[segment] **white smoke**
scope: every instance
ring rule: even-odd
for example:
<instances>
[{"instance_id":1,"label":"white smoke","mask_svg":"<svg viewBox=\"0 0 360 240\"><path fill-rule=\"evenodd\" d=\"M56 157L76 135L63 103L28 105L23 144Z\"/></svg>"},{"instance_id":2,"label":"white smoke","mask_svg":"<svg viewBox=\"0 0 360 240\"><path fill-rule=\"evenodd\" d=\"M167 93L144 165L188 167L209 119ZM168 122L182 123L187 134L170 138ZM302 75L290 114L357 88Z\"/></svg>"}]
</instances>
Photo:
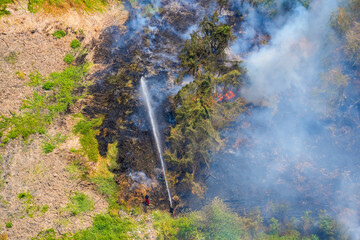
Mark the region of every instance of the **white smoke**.
<instances>
[{"instance_id":1,"label":"white smoke","mask_svg":"<svg viewBox=\"0 0 360 240\"><path fill-rule=\"evenodd\" d=\"M296 9L294 14L288 18L288 22L280 29L270 29L270 34L272 37L270 44L263 47L259 50L254 52L246 59L245 63L251 83L251 86L243 90L243 94L248 100L253 101L272 97L289 89L295 88L304 91L308 90L307 84L311 83L319 77L321 61L320 57L326 46L328 33L331 31L329 21L331 13L337 8L336 0L328 1L318 0L313 3L308 10L301 6Z\"/></svg>"}]
</instances>

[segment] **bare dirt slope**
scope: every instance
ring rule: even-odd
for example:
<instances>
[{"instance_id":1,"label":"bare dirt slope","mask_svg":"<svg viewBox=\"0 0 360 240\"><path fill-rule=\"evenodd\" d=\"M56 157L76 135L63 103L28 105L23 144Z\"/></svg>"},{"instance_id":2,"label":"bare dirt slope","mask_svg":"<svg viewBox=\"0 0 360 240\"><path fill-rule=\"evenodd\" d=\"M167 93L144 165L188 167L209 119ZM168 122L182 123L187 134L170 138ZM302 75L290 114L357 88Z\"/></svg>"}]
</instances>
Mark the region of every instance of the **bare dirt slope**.
<instances>
[{"instance_id":1,"label":"bare dirt slope","mask_svg":"<svg viewBox=\"0 0 360 240\"><path fill-rule=\"evenodd\" d=\"M28 73L37 71L44 76L54 71L59 71L65 68L67 64L62 60L70 50L70 42L81 34L82 42L83 46L95 40L96 41L103 30L110 26L118 26L121 28L128 16L122 5L116 4L112 4L106 12L102 13L94 13L90 15L84 15L74 11L69 12L56 16L50 16L42 14L34 14L27 12L22 9L15 11L18 7L14 6L10 7L11 15L0 18L0 114L8 114L9 110L15 111L20 107L22 100L27 96L31 95L31 88L26 85ZM60 39L55 39L51 34L60 29L65 30L67 35ZM91 51L88 57L92 58Z\"/></svg>"},{"instance_id":2,"label":"bare dirt slope","mask_svg":"<svg viewBox=\"0 0 360 240\"><path fill-rule=\"evenodd\" d=\"M49 228L53 228L60 234L86 228L92 224L92 218L96 213L105 212L107 207L107 202L100 194L95 191L92 185L77 178L73 179L66 169L69 162L78 156L70 152L70 148L79 148L79 139L72 134L72 128L75 123L70 115L56 120L48 130L50 136L60 133L68 139L52 152L48 154L44 154L41 148L42 142L46 140L46 136L32 136L32 141L25 143L20 140L13 141L0 149L0 181L3 185L0 189L0 232L9 239L28 239L35 236L39 231ZM101 31L110 26L122 26L129 15L120 4L110 4L106 12L85 15L74 12L70 12L56 16L50 16L42 14L32 14L17 5L10 7L11 15L0 19L0 114L9 115L9 111L18 112L24 97L32 95L32 88L27 85L29 73L37 71L45 77L51 72L63 70L67 65L63 60L64 56L70 51L69 43L81 34L83 46L97 40ZM75 191L83 193L94 201L94 211L74 216L65 209ZM50 34L59 29L66 30L67 35L60 39L56 39ZM19 199L19 193L27 193L32 196L32 200ZM12 222L12 228L5 228L6 222ZM92 50L89 49L88 59L92 58ZM40 211L48 206L48 211Z\"/></svg>"}]
</instances>

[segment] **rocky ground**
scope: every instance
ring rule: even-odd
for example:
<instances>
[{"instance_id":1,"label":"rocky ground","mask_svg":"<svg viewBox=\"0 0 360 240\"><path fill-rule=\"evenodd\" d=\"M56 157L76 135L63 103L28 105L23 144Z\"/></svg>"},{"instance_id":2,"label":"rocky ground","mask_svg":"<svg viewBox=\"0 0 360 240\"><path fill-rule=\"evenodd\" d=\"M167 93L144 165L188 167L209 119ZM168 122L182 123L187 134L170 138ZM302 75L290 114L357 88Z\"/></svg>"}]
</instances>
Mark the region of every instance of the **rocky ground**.
<instances>
[{"instance_id":1,"label":"rocky ground","mask_svg":"<svg viewBox=\"0 0 360 240\"><path fill-rule=\"evenodd\" d=\"M34 136L27 144L20 140L15 140L0 149L1 162L0 167L0 183L4 184L0 189L0 232L9 239L27 239L34 236L43 229L54 228L57 233L73 232L90 226L94 215L107 210L107 202L102 195L95 191L94 186L77 178L73 179L67 168L69 162L77 157L70 149L79 147L79 139L72 134L72 130L75 120L69 115L56 120L48 130L48 135L53 136L59 133L67 137L66 141L49 154L44 154L41 148L42 142L46 140L47 136ZM51 16L44 14L31 14L23 9L27 8L18 3L8 7L12 15L0 18L0 114L9 116L10 112L18 112L23 99L32 94L32 87L27 85L30 72L38 72L44 76L55 71L60 71L67 67L63 59L70 50L70 42L76 38L80 38L83 46L88 46L88 61L93 59L92 43L97 41L102 31L110 26L121 29L129 15L120 4L110 4L105 12L101 13L83 14L76 12L69 12L56 16ZM66 208L74 191L83 193L94 201L94 211L74 216ZM55 39L52 35L54 30L64 29L68 35L60 39ZM32 198L28 203L18 197L21 192L31 194ZM96 71L105 66L95 65L91 71ZM6 222L12 222L12 228L5 228ZM41 211L45 205L49 206L47 211ZM81 107L72 109L76 112L80 111Z\"/></svg>"}]
</instances>

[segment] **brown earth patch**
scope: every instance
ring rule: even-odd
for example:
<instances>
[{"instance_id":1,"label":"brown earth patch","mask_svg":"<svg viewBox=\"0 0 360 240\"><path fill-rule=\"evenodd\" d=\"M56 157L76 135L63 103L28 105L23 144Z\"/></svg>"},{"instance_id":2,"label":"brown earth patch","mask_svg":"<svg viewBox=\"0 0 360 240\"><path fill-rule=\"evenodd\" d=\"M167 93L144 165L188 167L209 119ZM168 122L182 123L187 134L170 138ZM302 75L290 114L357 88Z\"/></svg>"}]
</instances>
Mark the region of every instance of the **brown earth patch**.
<instances>
[{"instance_id":1,"label":"brown earth patch","mask_svg":"<svg viewBox=\"0 0 360 240\"><path fill-rule=\"evenodd\" d=\"M9 239L28 239L44 229L53 228L60 234L76 231L91 226L95 214L107 211L107 202L102 195L97 192L91 183L78 179L73 179L66 168L69 162L79 157L79 156L70 152L71 148L79 149L79 139L72 134L72 128L75 123L71 116L64 115L54 122L47 131L48 135L53 136L60 133L64 136L68 136L65 142L49 154L44 154L41 147L47 136L41 135L31 136L32 140L26 143L19 139L12 141L0 150L1 159L0 164L0 181L4 186L0 188L0 233L6 234ZM64 56L71 50L69 43L77 37L88 50L87 60L92 60L93 52L91 48L97 40L101 32L110 26L115 26L121 29L128 15L120 3L109 4L107 11L103 13L95 13L86 15L71 11L58 16L51 16L43 14L32 14L17 5L10 6L11 16L0 18L0 113L9 116L10 111L17 112L26 96L31 96L33 89L27 85L29 73L37 71L44 76L55 71L62 71L67 65L63 60ZM70 197L74 192L84 193L94 201L95 205L93 211L73 216L65 209ZM44 214L40 211L35 211L32 217L27 214L24 200L20 200L17 195L22 192L28 192L33 196L32 204L40 207L48 205L48 210ZM60 29L66 30L67 35L60 39L56 39L52 36L53 32ZM77 104L70 109L72 113L81 111L82 107ZM12 221L12 228L5 228L5 222ZM94 66L92 72L98 70L102 66Z\"/></svg>"},{"instance_id":2,"label":"brown earth patch","mask_svg":"<svg viewBox=\"0 0 360 240\"><path fill-rule=\"evenodd\" d=\"M31 14L24 10L25 6L20 8L16 5L10 6L11 16L0 18L0 114L9 115L9 111L16 111L21 105L23 99L27 96L31 96L32 92L32 88L26 85L29 80L28 75L32 72L38 72L46 77L51 72L63 70L67 65L63 60L65 56L71 49L69 45L72 40L76 38L81 40L83 46L90 45L91 42L96 41L103 30L110 26L117 26L121 28L128 17L128 14L120 4L113 4L109 6L107 11L103 13L94 13L86 15L73 11L68 12L58 16L51 16L43 14ZM61 39L57 39L51 35L57 30L63 30L68 34ZM93 52L89 48L88 60L92 60L93 56Z\"/></svg>"}]
</instances>

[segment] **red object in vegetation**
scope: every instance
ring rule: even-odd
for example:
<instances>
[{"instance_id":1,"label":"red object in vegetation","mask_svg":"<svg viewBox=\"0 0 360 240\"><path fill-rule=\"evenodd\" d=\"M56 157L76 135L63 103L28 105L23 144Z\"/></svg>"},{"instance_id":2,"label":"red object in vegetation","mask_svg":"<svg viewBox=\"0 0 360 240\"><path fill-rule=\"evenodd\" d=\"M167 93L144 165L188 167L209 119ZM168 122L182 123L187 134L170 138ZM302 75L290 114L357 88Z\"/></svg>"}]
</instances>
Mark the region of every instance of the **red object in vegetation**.
<instances>
[{"instance_id":1,"label":"red object in vegetation","mask_svg":"<svg viewBox=\"0 0 360 240\"><path fill-rule=\"evenodd\" d=\"M235 95L230 89L225 95L225 100L229 100L235 97ZM218 94L217 99L215 99L219 102L223 101L224 100L224 96L222 94Z\"/></svg>"},{"instance_id":2,"label":"red object in vegetation","mask_svg":"<svg viewBox=\"0 0 360 240\"><path fill-rule=\"evenodd\" d=\"M145 197L145 202L144 200L145 205L149 206L150 202L149 201L149 197L147 194Z\"/></svg>"},{"instance_id":3,"label":"red object in vegetation","mask_svg":"<svg viewBox=\"0 0 360 240\"><path fill-rule=\"evenodd\" d=\"M225 95L227 100L229 100L235 97L235 95L230 89Z\"/></svg>"}]
</instances>

